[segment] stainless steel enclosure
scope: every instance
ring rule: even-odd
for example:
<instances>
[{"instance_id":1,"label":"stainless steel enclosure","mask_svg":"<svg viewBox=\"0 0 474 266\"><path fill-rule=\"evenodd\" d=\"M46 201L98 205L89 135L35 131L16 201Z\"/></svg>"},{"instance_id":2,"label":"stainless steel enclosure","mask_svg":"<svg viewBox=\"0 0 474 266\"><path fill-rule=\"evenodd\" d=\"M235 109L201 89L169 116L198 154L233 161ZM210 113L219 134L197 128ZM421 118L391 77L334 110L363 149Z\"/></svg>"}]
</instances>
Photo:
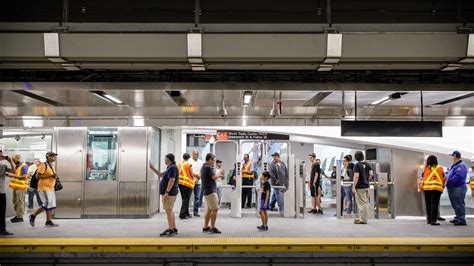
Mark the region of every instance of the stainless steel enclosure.
<instances>
[{"instance_id":1,"label":"stainless steel enclosure","mask_svg":"<svg viewBox=\"0 0 474 266\"><path fill-rule=\"evenodd\" d=\"M156 213L159 205L158 186L158 179L148 168L149 161L159 166L160 140L160 130L150 127L96 128L79 128L70 127L66 128L55 128L54 133L56 150L58 154L57 171L64 185L64 189L57 193L58 207L55 216L59 218L118 217L148 217ZM91 130L98 132L114 132L115 136L111 137L105 133L109 138L107 142L91 144ZM97 152L100 145L107 146L105 150ZM102 161L101 165L96 161Z\"/></svg>"}]
</instances>

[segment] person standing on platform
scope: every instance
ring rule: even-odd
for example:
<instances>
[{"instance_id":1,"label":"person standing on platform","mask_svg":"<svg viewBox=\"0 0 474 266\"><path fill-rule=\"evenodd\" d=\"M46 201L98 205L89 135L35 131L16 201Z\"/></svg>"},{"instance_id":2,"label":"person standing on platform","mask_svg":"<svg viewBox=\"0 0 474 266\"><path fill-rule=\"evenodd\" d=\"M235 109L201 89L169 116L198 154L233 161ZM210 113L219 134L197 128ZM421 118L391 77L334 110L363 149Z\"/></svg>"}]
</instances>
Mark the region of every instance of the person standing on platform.
<instances>
[{"instance_id":1,"label":"person standing on platform","mask_svg":"<svg viewBox=\"0 0 474 266\"><path fill-rule=\"evenodd\" d=\"M441 195L444 189L444 171L443 167L439 166L436 156L430 155L427 159L423 173L423 179L421 187L423 191L425 198L425 202L427 217L427 223L435 226L440 225L437 221L438 217L439 204Z\"/></svg>"},{"instance_id":2,"label":"person standing on platform","mask_svg":"<svg viewBox=\"0 0 474 266\"><path fill-rule=\"evenodd\" d=\"M243 159L242 166L242 186L253 186L254 182L254 178L253 165L250 160L248 154L245 154ZM241 207L251 208L252 200L252 188L242 188L242 192Z\"/></svg>"},{"instance_id":3,"label":"person standing on platform","mask_svg":"<svg viewBox=\"0 0 474 266\"><path fill-rule=\"evenodd\" d=\"M262 223L262 225L261 226L257 226L257 229L261 231L267 231L268 229L268 214L267 212L270 208L269 209L270 205L269 198L270 200L271 187L269 182L270 176L270 172L266 171L262 173L261 180L261 189L260 187L261 193L260 210L259 212Z\"/></svg>"},{"instance_id":4,"label":"person standing on platform","mask_svg":"<svg viewBox=\"0 0 474 266\"><path fill-rule=\"evenodd\" d=\"M337 172L336 174L337 169L336 166L333 166L332 172L330 177L331 185L331 198L335 198L336 196L336 184Z\"/></svg>"},{"instance_id":5,"label":"person standing on platform","mask_svg":"<svg viewBox=\"0 0 474 266\"><path fill-rule=\"evenodd\" d=\"M53 152L46 152L46 162L39 165L37 170L38 186L38 191L40 195L41 200L43 204L41 208L37 209L34 214L30 215L29 220L31 226L35 226L35 219L41 212L46 211L46 220L45 227L55 227L60 226L52 222L53 210L56 210L56 205L55 188L57 175L52 165L57 159L57 154Z\"/></svg>"},{"instance_id":6,"label":"person standing on platform","mask_svg":"<svg viewBox=\"0 0 474 266\"><path fill-rule=\"evenodd\" d=\"M344 183L341 187L342 188L341 195L341 206L345 206L344 202L347 201L347 209L342 210L342 208L341 207L341 212L345 211L347 214L351 214L353 209L353 197L352 188L353 184L348 183L353 181L353 179L354 175L353 170L349 165L351 159L350 155L345 155L343 161L343 165L341 171L341 177Z\"/></svg>"},{"instance_id":7,"label":"person standing on platform","mask_svg":"<svg viewBox=\"0 0 474 266\"><path fill-rule=\"evenodd\" d=\"M318 204L317 206L318 187L316 186L318 183L317 181L320 177L320 171L321 173L320 165L316 163L316 153L312 153L308 155L309 157L309 161L311 162L310 181L310 185L311 203L312 209L308 212L310 213L317 214L319 213Z\"/></svg>"},{"instance_id":8,"label":"person standing on platform","mask_svg":"<svg viewBox=\"0 0 474 266\"><path fill-rule=\"evenodd\" d=\"M215 227L219 207L218 204L218 198L217 193L216 180L223 177L224 173L223 169L217 173L212 169L212 166L215 162L215 156L211 153L206 154L206 163L203 165L201 170L202 186L203 193L207 208L205 216L203 231L205 233L218 234L222 233Z\"/></svg>"},{"instance_id":9,"label":"person standing on platform","mask_svg":"<svg viewBox=\"0 0 474 266\"><path fill-rule=\"evenodd\" d=\"M218 204L220 208L222 193L222 189L221 187L224 183L224 176L216 180L217 191L218 199ZM220 160L216 160L216 168L215 172L217 172L217 173L222 170L225 174L225 170L223 169L222 168L222 163L224 163Z\"/></svg>"},{"instance_id":10,"label":"person standing on platform","mask_svg":"<svg viewBox=\"0 0 474 266\"><path fill-rule=\"evenodd\" d=\"M5 177L14 172L15 166L11 158L4 155L5 149L4 145L0 145L0 236L8 236L14 234L6 230L6 224L5 220L7 200L6 197L5 181Z\"/></svg>"},{"instance_id":11,"label":"person standing on platform","mask_svg":"<svg viewBox=\"0 0 474 266\"><path fill-rule=\"evenodd\" d=\"M21 157L19 154L15 154L12 159L15 164L15 174L10 174L10 178L9 187L13 189L12 194L12 201L15 212L15 217L9 220L13 223L24 222L23 217L25 210L25 200L26 192L28 188L28 168L27 164L21 161Z\"/></svg>"},{"instance_id":12,"label":"person standing on platform","mask_svg":"<svg viewBox=\"0 0 474 266\"><path fill-rule=\"evenodd\" d=\"M271 185L273 188L273 192L275 196L276 201L278 204L280 214L283 215L284 213L284 193L288 190L289 182L289 176L287 167L283 161L281 161L279 152L276 152L272 154L273 159L270 163L269 170L271 177ZM285 186L282 188L277 188L274 186ZM275 206L271 206L272 208Z\"/></svg>"},{"instance_id":13,"label":"person standing on platform","mask_svg":"<svg viewBox=\"0 0 474 266\"><path fill-rule=\"evenodd\" d=\"M314 214L319 214L323 215L322 204L322 186L323 182L322 179L324 175L327 179L328 178L324 171L321 167L321 161L320 159L316 159L316 165L317 163L319 169L319 173L317 178L315 178L314 184L316 191L316 208L317 212Z\"/></svg>"},{"instance_id":14,"label":"person standing on platform","mask_svg":"<svg viewBox=\"0 0 474 266\"><path fill-rule=\"evenodd\" d=\"M201 175L200 177L200 175L203 164L202 160L199 159L200 154L199 150L195 149L192 154L192 159L188 162L190 163L192 168L192 172L195 174L194 177L194 181L195 185L193 190L194 194L193 209L193 216L198 217L200 217L199 212L199 208L201 207L202 203Z\"/></svg>"},{"instance_id":15,"label":"person standing on platform","mask_svg":"<svg viewBox=\"0 0 474 266\"><path fill-rule=\"evenodd\" d=\"M30 186L27 191L28 191L28 209L33 209L33 204L34 198L36 195L38 206L42 206L42 203L38 192L36 188L33 188ZM33 164L30 165L28 169L29 182L31 182L31 179L36 172L36 171L41 163L39 159L37 158L36 157L33 161Z\"/></svg>"},{"instance_id":16,"label":"person standing on platform","mask_svg":"<svg viewBox=\"0 0 474 266\"><path fill-rule=\"evenodd\" d=\"M356 224L367 224L368 220L368 190L370 186L369 183L369 179L373 176L373 172L371 168L370 164L364 161L364 155L362 151L357 151L355 154L355 158L357 162L354 167L354 180L352 188L352 192L356 195L356 201L359 211L359 217L361 217L353 222Z\"/></svg>"},{"instance_id":17,"label":"person standing on platform","mask_svg":"<svg viewBox=\"0 0 474 266\"><path fill-rule=\"evenodd\" d=\"M453 163L447 176L447 181L446 185L451 205L455 212L455 216L453 220L449 221L456 226L466 226L465 211L465 197L467 190L466 182L467 172L467 167L463 162L461 158L461 153L458 151L454 151L451 156Z\"/></svg>"},{"instance_id":18,"label":"person standing on platform","mask_svg":"<svg viewBox=\"0 0 474 266\"><path fill-rule=\"evenodd\" d=\"M165 155L165 164L168 166L164 173L158 170L150 163L149 167L157 175L161 177L160 186L160 195L162 195L162 203L167 215L168 227L165 231L160 234L161 237L171 237L177 235L178 233L173 212L173 208L175 203L178 192L179 180L179 171L175 161L175 157L172 153L168 153L170 154Z\"/></svg>"},{"instance_id":19,"label":"person standing on platform","mask_svg":"<svg viewBox=\"0 0 474 266\"><path fill-rule=\"evenodd\" d=\"M184 153L182 158L184 159L178 164L179 174L179 189L182 199L182 203L180 212L179 217L181 219L187 219L191 218L189 211L189 206L190 200L194 187L194 175L191 168L191 164L187 161L190 159L190 155L188 153Z\"/></svg>"}]
</instances>

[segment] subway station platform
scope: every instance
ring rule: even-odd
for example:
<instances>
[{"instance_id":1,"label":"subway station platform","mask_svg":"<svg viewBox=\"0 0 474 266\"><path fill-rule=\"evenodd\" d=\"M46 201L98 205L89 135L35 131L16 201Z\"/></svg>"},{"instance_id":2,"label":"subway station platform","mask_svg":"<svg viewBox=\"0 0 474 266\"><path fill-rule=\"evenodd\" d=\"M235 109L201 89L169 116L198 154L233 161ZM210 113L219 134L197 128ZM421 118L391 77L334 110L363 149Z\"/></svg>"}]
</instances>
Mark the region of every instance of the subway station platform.
<instances>
[{"instance_id":1,"label":"subway station platform","mask_svg":"<svg viewBox=\"0 0 474 266\"><path fill-rule=\"evenodd\" d=\"M220 236L201 233L203 217L177 221L179 235L173 238L160 238L158 234L166 228L166 216L160 213L149 219L58 219L59 228L44 228L44 217L38 217L34 229L27 222L16 224L8 223L7 228L16 235L0 239L0 263L86 263L155 263L167 265L202 265L221 263L293 264L315 262L334 263L375 264L392 263L396 262L462 265L474 261L474 219L470 216L467 226L456 227L446 221L435 227L426 224L423 217L402 218L385 220L370 220L367 225L354 225L351 219L337 219L329 212L323 216L307 215L305 219L291 219L278 217L276 213L270 214L269 231L260 232L255 228L260 223L252 210L245 210L243 218L230 218L229 210L221 210L216 226L223 232Z\"/></svg>"}]
</instances>

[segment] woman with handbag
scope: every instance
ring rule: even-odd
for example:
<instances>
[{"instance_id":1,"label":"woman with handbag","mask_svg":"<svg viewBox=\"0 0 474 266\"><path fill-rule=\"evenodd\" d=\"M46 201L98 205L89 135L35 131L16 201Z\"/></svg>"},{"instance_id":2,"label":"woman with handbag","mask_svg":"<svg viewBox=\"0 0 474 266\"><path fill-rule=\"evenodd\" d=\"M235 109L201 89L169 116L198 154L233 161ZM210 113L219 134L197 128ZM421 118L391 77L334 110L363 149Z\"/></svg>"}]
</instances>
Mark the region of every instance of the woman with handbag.
<instances>
[{"instance_id":1,"label":"woman with handbag","mask_svg":"<svg viewBox=\"0 0 474 266\"><path fill-rule=\"evenodd\" d=\"M56 209L56 204L55 191L62 189L62 186L58 179L55 171L52 165L56 160L57 154L53 152L46 152L46 162L39 165L37 170L38 186L38 191L43 204L41 208L37 209L34 214L30 215L29 220L31 226L35 226L35 219L41 212L46 211L46 220L45 227L56 227L59 225L52 222L52 214L54 209Z\"/></svg>"}]
</instances>

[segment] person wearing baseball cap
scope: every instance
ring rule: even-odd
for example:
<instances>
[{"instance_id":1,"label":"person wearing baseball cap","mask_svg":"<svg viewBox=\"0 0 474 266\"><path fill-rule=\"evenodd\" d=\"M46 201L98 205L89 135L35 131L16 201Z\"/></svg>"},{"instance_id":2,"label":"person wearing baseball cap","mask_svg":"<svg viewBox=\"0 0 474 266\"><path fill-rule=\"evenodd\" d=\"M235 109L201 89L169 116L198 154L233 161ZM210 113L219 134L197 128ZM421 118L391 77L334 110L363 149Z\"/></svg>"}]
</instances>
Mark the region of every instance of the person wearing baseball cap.
<instances>
[{"instance_id":1,"label":"person wearing baseball cap","mask_svg":"<svg viewBox=\"0 0 474 266\"><path fill-rule=\"evenodd\" d=\"M53 210L57 209L56 208L56 202L55 191L56 179L57 175L55 170L52 165L56 160L58 154L51 151L46 153L46 162L39 165L37 169L38 186L38 190L41 200L43 204L40 208L35 211L35 213L30 215L29 219L30 225L34 227L36 218L41 212L46 211L46 220L45 227L56 227L59 225L52 222Z\"/></svg>"},{"instance_id":2,"label":"person wearing baseball cap","mask_svg":"<svg viewBox=\"0 0 474 266\"><path fill-rule=\"evenodd\" d=\"M448 155L450 155L452 159L453 163L448 173L446 186L448 190L448 194L451 204L451 205L455 212L455 216L453 220L449 221L456 226L466 226L465 211L465 197L467 190L466 181L467 171L467 167L463 162L461 158L461 154L459 151L455 151Z\"/></svg>"}]
</instances>

